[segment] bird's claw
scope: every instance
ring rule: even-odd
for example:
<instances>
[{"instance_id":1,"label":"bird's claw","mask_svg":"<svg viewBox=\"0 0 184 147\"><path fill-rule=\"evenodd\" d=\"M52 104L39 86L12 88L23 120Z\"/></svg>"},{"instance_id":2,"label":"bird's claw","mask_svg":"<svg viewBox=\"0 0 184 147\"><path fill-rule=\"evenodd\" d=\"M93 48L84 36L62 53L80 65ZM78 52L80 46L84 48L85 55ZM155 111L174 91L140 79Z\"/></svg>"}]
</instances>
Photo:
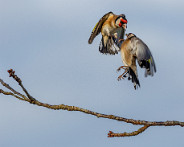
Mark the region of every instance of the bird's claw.
<instances>
[{"instance_id":1,"label":"bird's claw","mask_svg":"<svg viewBox=\"0 0 184 147\"><path fill-rule=\"evenodd\" d=\"M117 71L118 72L122 69L120 68L118 68Z\"/></svg>"},{"instance_id":2,"label":"bird's claw","mask_svg":"<svg viewBox=\"0 0 184 147\"><path fill-rule=\"evenodd\" d=\"M119 81L123 79L124 79L123 76L123 74L121 75L116 79Z\"/></svg>"},{"instance_id":3,"label":"bird's claw","mask_svg":"<svg viewBox=\"0 0 184 147\"><path fill-rule=\"evenodd\" d=\"M116 79L119 81L127 77L126 75L127 73L127 66L120 66L117 70L118 73L121 69L124 69L125 70L123 74L122 74Z\"/></svg>"},{"instance_id":4,"label":"bird's claw","mask_svg":"<svg viewBox=\"0 0 184 147\"><path fill-rule=\"evenodd\" d=\"M117 69L117 73L118 72L122 69L126 70L127 67L125 66L121 66Z\"/></svg>"}]
</instances>

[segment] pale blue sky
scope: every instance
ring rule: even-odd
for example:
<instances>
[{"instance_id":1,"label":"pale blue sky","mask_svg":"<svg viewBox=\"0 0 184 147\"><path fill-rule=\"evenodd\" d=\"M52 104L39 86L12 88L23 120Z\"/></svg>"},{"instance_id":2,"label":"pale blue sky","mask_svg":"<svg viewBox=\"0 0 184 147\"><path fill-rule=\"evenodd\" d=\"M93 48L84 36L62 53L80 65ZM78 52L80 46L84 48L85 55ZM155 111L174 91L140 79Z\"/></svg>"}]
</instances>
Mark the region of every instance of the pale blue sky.
<instances>
[{"instance_id":1,"label":"pale blue sky","mask_svg":"<svg viewBox=\"0 0 184 147\"><path fill-rule=\"evenodd\" d=\"M13 68L19 76L32 95L40 101L52 104L65 104L78 106L103 113L117 115L129 118L149 120L150 121L160 121L173 120L184 121L184 100L183 57L184 51L183 47L184 37L183 31L184 21L184 1L178 0L141 0L137 1L133 0L126 1L118 0L106 0L102 1L96 0L91 1L83 0L15 0L0 0L0 48L1 52L0 63L0 77L17 89L21 90L15 82L7 76L7 69ZM11 97L0 95L0 146L5 147L18 147L22 146L33 147L31 146L40 147L62 146L91 147L98 146L102 147L123 146L143 146L147 147L164 146L171 147L175 146L180 147L184 147L184 128L178 127L152 127L143 133L136 137L124 138L107 138L107 134L109 130L116 132L128 132L136 130L139 126L135 126L121 122L105 119L101 119L78 112L58 111L50 110L23 102ZM132 83L127 80L123 80L119 82L116 79L120 73L115 72L117 68L122 65L121 59L119 54L115 56L106 56L99 53L98 48L101 38L100 34L90 46L87 42L89 37L94 26L101 17L110 10L117 14L125 13L128 20L127 33L131 32L135 34L145 42L151 50L156 62L157 72L154 77L144 78L144 70L138 70L141 87L135 91Z\"/></svg>"}]
</instances>

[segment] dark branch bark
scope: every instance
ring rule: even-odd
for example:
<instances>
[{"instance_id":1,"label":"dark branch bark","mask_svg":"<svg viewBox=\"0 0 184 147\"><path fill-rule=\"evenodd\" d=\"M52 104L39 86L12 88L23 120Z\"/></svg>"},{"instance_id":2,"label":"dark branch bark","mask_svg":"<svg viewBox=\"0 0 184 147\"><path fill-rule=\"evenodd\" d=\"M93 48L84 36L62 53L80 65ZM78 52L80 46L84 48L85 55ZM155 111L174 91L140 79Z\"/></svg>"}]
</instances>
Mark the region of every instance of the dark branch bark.
<instances>
[{"instance_id":1,"label":"dark branch bark","mask_svg":"<svg viewBox=\"0 0 184 147\"><path fill-rule=\"evenodd\" d=\"M145 131L149 126L150 125L144 125L144 126L140 128L136 131L129 133L126 132L122 133L114 133L111 131L109 131L108 136L109 137L124 137L135 136Z\"/></svg>"},{"instance_id":2,"label":"dark branch bark","mask_svg":"<svg viewBox=\"0 0 184 147\"><path fill-rule=\"evenodd\" d=\"M35 105L45 107L49 109L58 110L63 109L61 110L73 111L77 111L93 115L99 118L106 118L114 120L121 121L135 125L143 125L143 127L142 127L136 131L129 133L123 132L125 133L113 133L111 130L108 134L108 137L120 137L131 136L135 136L145 131L148 127L153 126L179 126L183 127L184 126L184 122L176 121L150 121L140 120L130 119L118 116L113 115L109 115L96 112L78 107L74 106L70 106L62 104L58 105L52 105L45 103L43 103L37 100L31 96L23 85L21 79L16 75L15 74L15 73L12 69L8 71L10 75L11 78L12 76L14 80L16 80L23 90L25 92L26 96L18 92L11 87L1 79L0 78L0 83L5 87L11 91L12 92L3 91L5 90L0 89L0 93L4 94L5 95L10 95L20 100L26 101Z\"/></svg>"}]
</instances>

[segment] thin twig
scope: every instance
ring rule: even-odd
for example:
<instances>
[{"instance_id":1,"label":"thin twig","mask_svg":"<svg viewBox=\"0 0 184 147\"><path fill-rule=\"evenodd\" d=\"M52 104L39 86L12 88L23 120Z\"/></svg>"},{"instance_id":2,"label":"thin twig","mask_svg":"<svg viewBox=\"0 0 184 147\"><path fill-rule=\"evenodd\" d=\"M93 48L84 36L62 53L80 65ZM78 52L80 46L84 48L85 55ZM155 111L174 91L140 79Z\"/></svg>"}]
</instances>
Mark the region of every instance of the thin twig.
<instances>
[{"instance_id":1,"label":"thin twig","mask_svg":"<svg viewBox=\"0 0 184 147\"><path fill-rule=\"evenodd\" d=\"M11 87L10 88L9 84L5 83L2 79L0 79L0 83L5 87L11 91L15 94L20 96L21 97L25 99L28 98L26 96L18 92Z\"/></svg>"},{"instance_id":2,"label":"thin twig","mask_svg":"<svg viewBox=\"0 0 184 147\"><path fill-rule=\"evenodd\" d=\"M138 135L146 130L149 126L150 125L146 125L140 128L136 131L129 133L126 132L122 133L115 133L111 131L109 131L108 136L109 137L127 137L134 136Z\"/></svg>"},{"instance_id":3,"label":"thin twig","mask_svg":"<svg viewBox=\"0 0 184 147\"><path fill-rule=\"evenodd\" d=\"M5 95L10 95L15 97L20 100L25 100L25 99L18 96L11 92L7 92L2 90L3 89L0 89L0 93L4 94Z\"/></svg>"},{"instance_id":4,"label":"thin twig","mask_svg":"<svg viewBox=\"0 0 184 147\"><path fill-rule=\"evenodd\" d=\"M27 96L31 101L31 103L35 103L33 102L37 100L36 99L32 97L24 87L20 78L16 75L15 76L15 71L12 69L10 69L9 71L8 69L9 77L13 77L14 80L16 80L23 90Z\"/></svg>"}]
</instances>

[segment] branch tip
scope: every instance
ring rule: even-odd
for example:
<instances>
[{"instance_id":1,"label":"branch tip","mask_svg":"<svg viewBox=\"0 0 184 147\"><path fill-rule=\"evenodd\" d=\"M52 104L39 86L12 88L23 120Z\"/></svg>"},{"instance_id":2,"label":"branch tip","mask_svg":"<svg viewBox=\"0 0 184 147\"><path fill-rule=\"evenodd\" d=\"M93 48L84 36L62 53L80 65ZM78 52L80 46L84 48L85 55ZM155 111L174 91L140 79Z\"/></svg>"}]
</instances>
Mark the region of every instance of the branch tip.
<instances>
[{"instance_id":1,"label":"branch tip","mask_svg":"<svg viewBox=\"0 0 184 147\"><path fill-rule=\"evenodd\" d=\"M15 71L13 69L9 69L7 72L9 73L9 77L13 77L14 80L16 80L23 90L27 96L30 100L31 105L32 104L35 104L36 99L31 96L23 85L21 80L16 74L15 76Z\"/></svg>"},{"instance_id":2,"label":"branch tip","mask_svg":"<svg viewBox=\"0 0 184 147\"><path fill-rule=\"evenodd\" d=\"M128 133L127 132L121 133L115 133L111 131L109 131L108 136L109 137L125 137L136 136L145 131L150 125L144 125L144 126L140 128L136 131L135 131Z\"/></svg>"},{"instance_id":3,"label":"branch tip","mask_svg":"<svg viewBox=\"0 0 184 147\"><path fill-rule=\"evenodd\" d=\"M13 77L13 79L14 79L20 84L22 82L20 78L16 75L15 76L15 71L13 69L9 69L7 72L9 73L9 77Z\"/></svg>"},{"instance_id":4,"label":"branch tip","mask_svg":"<svg viewBox=\"0 0 184 147\"><path fill-rule=\"evenodd\" d=\"M109 137L115 137L111 134L115 134L111 131L109 131L108 136Z\"/></svg>"}]
</instances>

